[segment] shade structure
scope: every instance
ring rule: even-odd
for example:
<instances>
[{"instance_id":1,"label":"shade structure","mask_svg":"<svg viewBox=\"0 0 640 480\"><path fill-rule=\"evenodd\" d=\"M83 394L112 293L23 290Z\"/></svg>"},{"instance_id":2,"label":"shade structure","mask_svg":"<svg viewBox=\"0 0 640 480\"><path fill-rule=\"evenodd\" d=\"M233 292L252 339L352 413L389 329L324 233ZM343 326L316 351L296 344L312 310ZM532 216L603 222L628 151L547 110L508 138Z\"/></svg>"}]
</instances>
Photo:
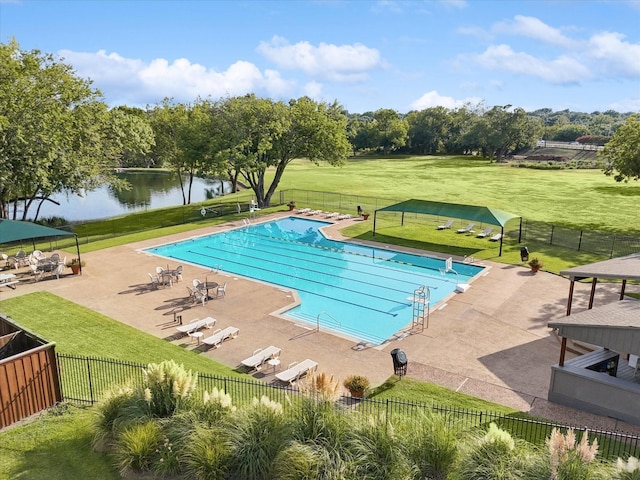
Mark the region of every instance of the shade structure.
<instances>
[{"instance_id":1,"label":"shade structure","mask_svg":"<svg viewBox=\"0 0 640 480\"><path fill-rule=\"evenodd\" d=\"M31 240L41 238L61 237L74 236L76 241L76 245L78 260L80 256L77 234L63 230L45 226L30 222L4 219L0 219L0 244L5 244L23 240Z\"/></svg>"},{"instance_id":2,"label":"shade structure","mask_svg":"<svg viewBox=\"0 0 640 480\"><path fill-rule=\"evenodd\" d=\"M373 235L375 235L375 220L378 212L396 212L421 214L456 218L495 225L499 225L504 233L504 226L509 220L520 217L514 214L490 207L430 201L415 199L411 199L382 208L376 210L374 214L374 224ZM500 255L502 252L502 245L503 239L503 235L500 239Z\"/></svg>"}]
</instances>

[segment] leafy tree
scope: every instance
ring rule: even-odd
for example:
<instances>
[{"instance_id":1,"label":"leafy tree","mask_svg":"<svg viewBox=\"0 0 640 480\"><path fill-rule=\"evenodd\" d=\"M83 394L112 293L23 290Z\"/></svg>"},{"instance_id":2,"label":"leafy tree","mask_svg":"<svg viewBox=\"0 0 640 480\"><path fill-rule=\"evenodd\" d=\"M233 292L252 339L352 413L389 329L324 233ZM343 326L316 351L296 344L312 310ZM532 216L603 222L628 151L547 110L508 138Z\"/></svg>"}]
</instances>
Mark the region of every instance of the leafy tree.
<instances>
[{"instance_id":1,"label":"leafy tree","mask_svg":"<svg viewBox=\"0 0 640 480\"><path fill-rule=\"evenodd\" d=\"M617 182L623 181L627 182L629 179L638 180L640 177L640 115L637 114L629 117L626 121L615 133L611 139L597 155L606 162L603 168L604 173L609 176L613 176Z\"/></svg>"},{"instance_id":2,"label":"leafy tree","mask_svg":"<svg viewBox=\"0 0 640 480\"><path fill-rule=\"evenodd\" d=\"M144 125L122 111L109 111L98 90L91 89L90 81L76 77L70 66L48 54L44 54L37 50L21 51L16 40L7 44L0 44L0 70L2 77L0 84L0 216L18 218L21 209L21 219L26 219L30 208L45 201L52 201L49 196L62 191L81 195L88 190L107 183L118 184L113 172L126 151L144 153L154 140Z\"/></svg>"},{"instance_id":3,"label":"leafy tree","mask_svg":"<svg viewBox=\"0 0 640 480\"><path fill-rule=\"evenodd\" d=\"M391 109L381 109L374 112L373 116L374 122L372 122L371 127L375 133L377 147L382 147L384 155L391 150L395 150L405 145L407 140L408 126L407 122L401 118L397 112Z\"/></svg>"},{"instance_id":4,"label":"leafy tree","mask_svg":"<svg viewBox=\"0 0 640 480\"><path fill-rule=\"evenodd\" d=\"M228 157L228 170L239 174L253 190L256 200L261 207L268 206L287 165L296 158L306 158L313 162L326 161L332 165L341 165L350 150L346 133L347 121L340 106L336 104L317 103L306 97L290 101L288 105L281 102L258 98L252 94L228 99L223 106L222 120L227 146L218 154ZM273 178L270 184L266 185L266 174L268 169L273 169Z\"/></svg>"},{"instance_id":5,"label":"leafy tree","mask_svg":"<svg viewBox=\"0 0 640 480\"><path fill-rule=\"evenodd\" d=\"M210 112L213 107L208 101L198 100L192 105L176 104L170 99L165 99L162 103L150 112L151 124L155 133L156 143L153 153L153 157L158 165L166 165L176 172L181 186L184 205L190 204L192 187L194 176L218 172L220 166L216 161L215 156L217 137L211 134L213 120Z\"/></svg>"},{"instance_id":6,"label":"leafy tree","mask_svg":"<svg viewBox=\"0 0 640 480\"><path fill-rule=\"evenodd\" d=\"M444 107L440 106L430 108L416 112L411 112L407 115L406 119L408 126L408 134L410 149L413 153L428 154L435 154L445 152L445 146L448 142L450 137L453 120L451 113Z\"/></svg>"}]
</instances>

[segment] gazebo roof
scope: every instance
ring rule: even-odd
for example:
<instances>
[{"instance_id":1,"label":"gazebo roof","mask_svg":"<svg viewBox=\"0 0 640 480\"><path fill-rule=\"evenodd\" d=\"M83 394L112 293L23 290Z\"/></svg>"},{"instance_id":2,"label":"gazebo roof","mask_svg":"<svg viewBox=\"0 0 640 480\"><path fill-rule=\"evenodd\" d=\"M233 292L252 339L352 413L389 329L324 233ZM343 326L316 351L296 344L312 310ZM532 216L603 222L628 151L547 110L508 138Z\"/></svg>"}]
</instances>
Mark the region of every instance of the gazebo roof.
<instances>
[{"instance_id":1,"label":"gazebo roof","mask_svg":"<svg viewBox=\"0 0 640 480\"><path fill-rule=\"evenodd\" d=\"M579 280L585 278L596 278L630 280L640 280L640 253L636 253L630 255L576 267L558 272L564 276L568 276L570 280Z\"/></svg>"},{"instance_id":2,"label":"gazebo roof","mask_svg":"<svg viewBox=\"0 0 640 480\"><path fill-rule=\"evenodd\" d=\"M558 334L563 337L604 347L615 351L632 353L640 355L640 301L628 299L615 302L576 313L548 323L548 327L558 329Z\"/></svg>"}]
</instances>

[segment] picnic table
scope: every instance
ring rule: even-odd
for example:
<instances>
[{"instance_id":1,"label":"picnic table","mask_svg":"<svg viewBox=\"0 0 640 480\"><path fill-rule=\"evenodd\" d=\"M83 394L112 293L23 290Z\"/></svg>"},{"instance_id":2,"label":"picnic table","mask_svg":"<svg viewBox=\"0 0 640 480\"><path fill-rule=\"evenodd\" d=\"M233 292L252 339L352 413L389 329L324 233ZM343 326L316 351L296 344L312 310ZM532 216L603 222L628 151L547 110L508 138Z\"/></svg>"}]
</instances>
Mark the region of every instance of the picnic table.
<instances>
[{"instance_id":1,"label":"picnic table","mask_svg":"<svg viewBox=\"0 0 640 480\"><path fill-rule=\"evenodd\" d=\"M7 286L15 290L16 286L19 282L15 274L9 273L7 274L0 274L0 287L3 286Z\"/></svg>"}]
</instances>

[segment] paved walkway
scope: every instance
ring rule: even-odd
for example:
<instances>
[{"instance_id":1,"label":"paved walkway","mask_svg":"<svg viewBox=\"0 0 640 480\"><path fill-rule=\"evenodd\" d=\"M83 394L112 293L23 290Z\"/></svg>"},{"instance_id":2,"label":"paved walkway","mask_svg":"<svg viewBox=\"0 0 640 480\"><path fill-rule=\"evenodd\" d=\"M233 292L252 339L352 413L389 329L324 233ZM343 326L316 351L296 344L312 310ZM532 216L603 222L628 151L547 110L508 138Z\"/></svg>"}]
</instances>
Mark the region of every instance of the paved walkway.
<instances>
[{"instance_id":1,"label":"paved walkway","mask_svg":"<svg viewBox=\"0 0 640 480\"><path fill-rule=\"evenodd\" d=\"M310 331L279 315L297 301L296 292L221 272L215 273L194 265L184 265L183 281L166 288L150 289L148 274L167 261L143 252L144 248L241 226L242 222L231 222L183 234L111 248L83 255L87 263L82 276L75 276L67 269L63 278L33 282L26 270L22 270L24 280L15 291L3 288L0 294L2 299L35 291L46 290L158 337L193 350L234 368L257 348L275 345L282 348L282 366L308 358L318 361L320 369L341 378L351 374L367 375L374 385L381 383L394 373L390 351L395 348L404 349L409 361L408 376L434 383L559 422L609 430L640 433L640 427L560 406L546 400L551 366L559 361L560 341L546 325L548 321L564 316L569 286L568 279L543 272L532 274L528 268L485 261L487 273L474 280L466 293L450 295L430 316L428 328L420 332L411 332L381 346L363 348L359 342L322 331ZM216 349L206 350L184 339L174 339L174 314L181 314L184 322L210 315L218 320L216 327L235 326L241 330L239 336ZM193 278L229 282L225 298L210 301L204 306L185 301ZM617 300L619 285L598 284L595 305ZM587 308L590 285L577 284L574 294L573 313ZM340 240L339 229L355 220L342 220L326 230L326 235ZM269 382L274 380L273 371L266 369L254 376ZM289 214L283 213L260 217L265 220Z\"/></svg>"}]
</instances>

